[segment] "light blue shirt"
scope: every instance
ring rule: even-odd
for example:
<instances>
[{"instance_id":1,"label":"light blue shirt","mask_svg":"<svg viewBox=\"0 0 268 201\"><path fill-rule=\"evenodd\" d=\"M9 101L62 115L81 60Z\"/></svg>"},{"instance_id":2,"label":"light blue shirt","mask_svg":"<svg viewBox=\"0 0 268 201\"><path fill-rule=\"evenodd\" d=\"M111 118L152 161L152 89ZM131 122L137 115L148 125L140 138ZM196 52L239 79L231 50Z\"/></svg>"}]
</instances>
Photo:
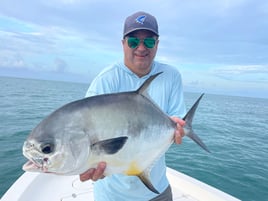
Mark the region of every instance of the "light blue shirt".
<instances>
[{"instance_id":1,"label":"light blue shirt","mask_svg":"<svg viewBox=\"0 0 268 201\"><path fill-rule=\"evenodd\" d=\"M86 97L103 94L137 90L147 78L159 72L164 72L157 76L151 83L149 87L148 93L151 98L164 112L170 116L176 116L182 118L185 114L186 111L184 102L181 75L176 69L168 65L157 62L153 62L150 73L143 77L139 77L127 68L124 64L120 62L113 65L103 70L92 82L87 92ZM117 174L105 178L94 183L94 195L95 201L147 201L157 196L158 195L147 189L137 176L128 176ZM161 193L168 187L169 183L166 176L166 171L165 156L162 156L155 164L151 171L151 181L154 187Z\"/></svg>"}]
</instances>

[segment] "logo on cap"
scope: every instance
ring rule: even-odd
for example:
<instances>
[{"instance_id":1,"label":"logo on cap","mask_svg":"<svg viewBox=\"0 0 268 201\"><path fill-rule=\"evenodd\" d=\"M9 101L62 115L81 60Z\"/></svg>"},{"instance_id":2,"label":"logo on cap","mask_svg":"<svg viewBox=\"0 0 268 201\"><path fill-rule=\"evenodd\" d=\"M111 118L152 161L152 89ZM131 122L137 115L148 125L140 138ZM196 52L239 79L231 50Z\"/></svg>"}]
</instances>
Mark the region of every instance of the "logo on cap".
<instances>
[{"instance_id":1,"label":"logo on cap","mask_svg":"<svg viewBox=\"0 0 268 201\"><path fill-rule=\"evenodd\" d=\"M143 24L146 18L146 16L144 15L137 17L136 20L137 23Z\"/></svg>"}]
</instances>

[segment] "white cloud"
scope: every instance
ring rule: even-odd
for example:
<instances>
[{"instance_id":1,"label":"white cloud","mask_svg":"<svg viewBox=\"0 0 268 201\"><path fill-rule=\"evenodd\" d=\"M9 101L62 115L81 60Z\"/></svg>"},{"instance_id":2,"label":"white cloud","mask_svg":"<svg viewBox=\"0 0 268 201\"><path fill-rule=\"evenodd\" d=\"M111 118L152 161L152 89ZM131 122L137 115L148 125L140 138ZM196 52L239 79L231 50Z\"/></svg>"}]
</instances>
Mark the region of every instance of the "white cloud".
<instances>
[{"instance_id":1,"label":"white cloud","mask_svg":"<svg viewBox=\"0 0 268 201\"><path fill-rule=\"evenodd\" d=\"M0 51L1 56L0 59L0 69L1 67L8 68L16 68L14 69L20 68L24 68L25 66L25 62L22 57L18 54L12 54L9 52Z\"/></svg>"},{"instance_id":2,"label":"white cloud","mask_svg":"<svg viewBox=\"0 0 268 201\"><path fill-rule=\"evenodd\" d=\"M218 74L228 74L233 75L246 74L263 73L268 73L268 65L234 65L230 66L227 66L219 68L215 68L213 71Z\"/></svg>"},{"instance_id":3,"label":"white cloud","mask_svg":"<svg viewBox=\"0 0 268 201\"><path fill-rule=\"evenodd\" d=\"M246 82L258 83L262 83L267 85L268 88L268 65L233 65L231 66L227 66L219 68L216 68L211 71L211 74L215 76L226 80L230 80L239 82L243 82L248 83Z\"/></svg>"},{"instance_id":4,"label":"white cloud","mask_svg":"<svg viewBox=\"0 0 268 201\"><path fill-rule=\"evenodd\" d=\"M57 72L65 72L67 70L68 66L64 60L59 58L55 58L54 63L55 63L56 71Z\"/></svg>"}]
</instances>

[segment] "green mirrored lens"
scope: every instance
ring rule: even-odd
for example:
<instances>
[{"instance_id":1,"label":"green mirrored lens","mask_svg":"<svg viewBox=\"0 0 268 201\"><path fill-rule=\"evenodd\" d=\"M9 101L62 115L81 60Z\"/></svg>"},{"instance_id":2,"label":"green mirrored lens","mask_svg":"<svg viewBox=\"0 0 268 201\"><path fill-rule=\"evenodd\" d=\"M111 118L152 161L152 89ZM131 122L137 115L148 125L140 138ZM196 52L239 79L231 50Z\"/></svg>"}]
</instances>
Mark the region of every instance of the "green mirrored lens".
<instances>
[{"instance_id":1,"label":"green mirrored lens","mask_svg":"<svg viewBox=\"0 0 268 201\"><path fill-rule=\"evenodd\" d=\"M139 45L141 40L139 38L133 37L128 37L127 42L128 42L128 46L133 49L137 48ZM154 38L144 38L146 39L142 40L146 48L153 48L155 45L156 39Z\"/></svg>"},{"instance_id":2,"label":"green mirrored lens","mask_svg":"<svg viewBox=\"0 0 268 201\"><path fill-rule=\"evenodd\" d=\"M145 38L144 41L144 45L148 48L153 48L155 45L156 40L153 38Z\"/></svg>"},{"instance_id":3,"label":"green mirrored lens","mask_svg":"<svg viewBox=\"0 0 268 201\"><path fill-rule=\"evenodd\" d=\"M140 41L140 39L133 37L129 37L127 41L128 42L128 46L133 49L137 47L139 45Z\"/></svg>"}]
</instances>

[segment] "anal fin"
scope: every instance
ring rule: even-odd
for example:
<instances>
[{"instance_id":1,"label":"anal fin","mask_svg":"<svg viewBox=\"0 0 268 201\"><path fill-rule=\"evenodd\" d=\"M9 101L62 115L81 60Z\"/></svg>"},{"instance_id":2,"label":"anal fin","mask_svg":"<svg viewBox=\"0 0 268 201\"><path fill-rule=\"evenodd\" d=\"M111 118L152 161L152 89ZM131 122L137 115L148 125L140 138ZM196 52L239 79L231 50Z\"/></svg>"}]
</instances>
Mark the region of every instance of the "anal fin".
<instances>
[{"instance_id":1,"label":"anal fin","mask_svg":"<svg viewBox=\"0 0 268 201\"><path fill-rule=\"evenodd\" d=\"M143 172L139 175L138 176L139 178L148 189L153 192L157 194L160 194L159 191L158 192L152 184L150 180L150 172L145 170L144 172Z\"/></svg>"}]
</instances>

